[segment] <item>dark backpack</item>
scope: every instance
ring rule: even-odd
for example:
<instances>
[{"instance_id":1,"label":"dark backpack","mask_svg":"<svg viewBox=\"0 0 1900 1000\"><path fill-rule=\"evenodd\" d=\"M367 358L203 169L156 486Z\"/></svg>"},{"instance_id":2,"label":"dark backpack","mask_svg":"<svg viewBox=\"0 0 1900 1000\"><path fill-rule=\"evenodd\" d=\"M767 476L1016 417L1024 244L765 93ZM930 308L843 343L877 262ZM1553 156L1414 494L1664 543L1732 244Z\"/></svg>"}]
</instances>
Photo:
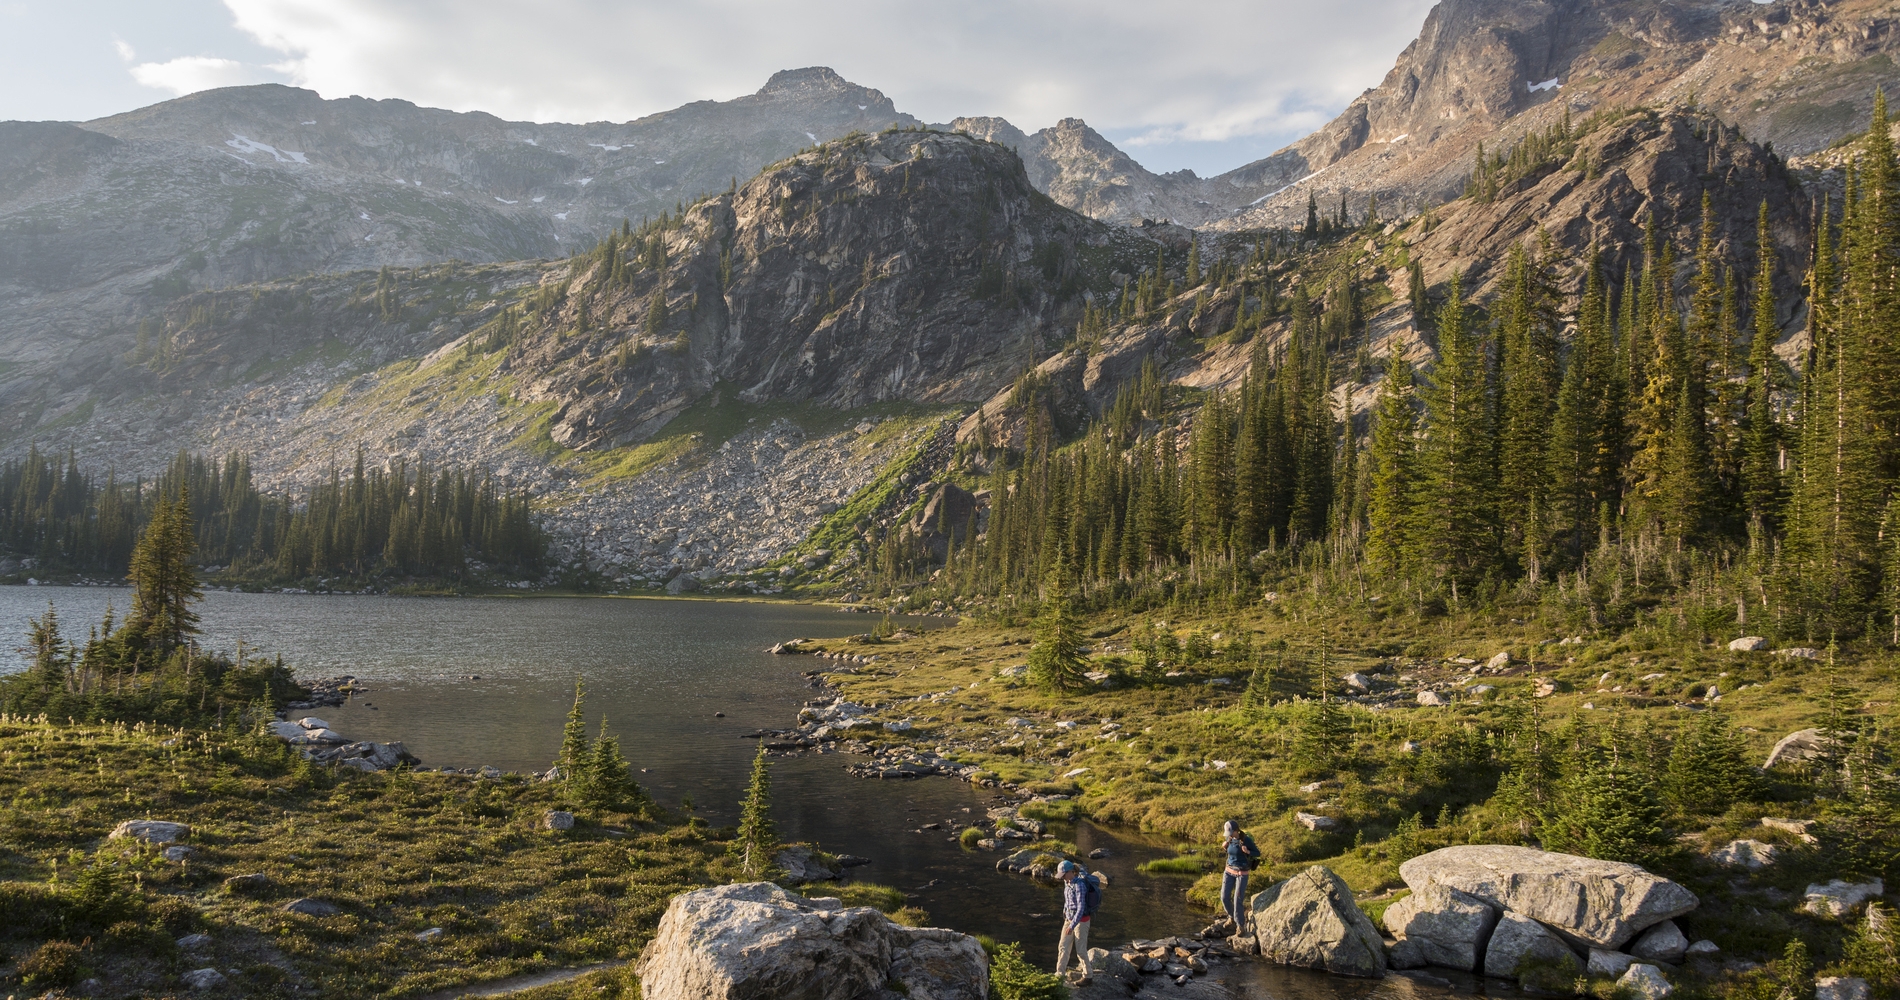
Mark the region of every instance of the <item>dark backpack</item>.
<instances>
[{"instance_id":1,"label":"dark backpack","mask_svg":"<svg viewBox=\"0 0 1900 1000\"><path fill-rule=\"evenodd\" d=\"M1088 873L1080 877L1084 888L1083 909L1082 916L1092 917L1098 910L1102 902L1101 884L1096 874Z\"/></svg>"},{"instance_id":2,"label":"dark backpack","mask_svg":"<svg viewBox=\"0 0 1900 1000\"><path fill-rule=\"evenodd\" d=\"M1243 832L1241 837L1244 848L1241 858L1241 867L1245 870L1251 872L1257 868L1260 860L1260 851L1252 837Z\"/></svg>"}]
</instances>

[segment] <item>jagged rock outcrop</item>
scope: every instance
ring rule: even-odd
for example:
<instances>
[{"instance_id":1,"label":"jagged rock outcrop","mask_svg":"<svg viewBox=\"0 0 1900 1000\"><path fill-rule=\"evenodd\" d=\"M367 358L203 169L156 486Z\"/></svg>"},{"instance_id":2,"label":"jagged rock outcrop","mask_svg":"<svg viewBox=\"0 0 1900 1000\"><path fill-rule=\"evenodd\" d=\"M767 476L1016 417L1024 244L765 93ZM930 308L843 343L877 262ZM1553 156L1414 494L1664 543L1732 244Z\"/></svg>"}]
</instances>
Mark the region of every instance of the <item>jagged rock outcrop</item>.
<instances>
[{"instance_id":1,"label":"jagged rock outcrop","mask_svg":"<svg viewBox=\"0 0 1900 1000\"><path fill-rule=\"evenodd\" d=\"M1402 878L1416 891L1434 884L1463 892L1504 910L1536 920L1579 947L1618 949L1648 927L1692 911L1699 902L1694 894L1678 884L1629 864L1503 845L1465 845L1440 849L1408 860L1400 868Z\"/></svg>"},{"instance_id":2,"label":"jagged rock outcrop","mask_svg":"<svg viewBox=\"0 0 1900 1000\"><path fill-rule=\"evenodd\" d=\"M988 972L984 951L973 937L942 929L902 927L870 907L845 907L836 899L803 900L770 883L748 883L697 890L673 897L638 965L642 996L651 1000L874 1000L902 996L918 1000L982 1000L987 996Z\"/></svg>"},{"instance_id":3,"label":"jagged rock outcrop","mask_svg":"<svg viewBox=\"0 0 1900 1000\"><path fill-rule=\"evenodd\" d=\"M1250 923L1262 956L1277 963L1354 976L1376 978L1386 974L1385 949L1377 928L1359 909L1346 882L1328 868L1316 865L1253 896Z\"/></svg>"}]
</instances>

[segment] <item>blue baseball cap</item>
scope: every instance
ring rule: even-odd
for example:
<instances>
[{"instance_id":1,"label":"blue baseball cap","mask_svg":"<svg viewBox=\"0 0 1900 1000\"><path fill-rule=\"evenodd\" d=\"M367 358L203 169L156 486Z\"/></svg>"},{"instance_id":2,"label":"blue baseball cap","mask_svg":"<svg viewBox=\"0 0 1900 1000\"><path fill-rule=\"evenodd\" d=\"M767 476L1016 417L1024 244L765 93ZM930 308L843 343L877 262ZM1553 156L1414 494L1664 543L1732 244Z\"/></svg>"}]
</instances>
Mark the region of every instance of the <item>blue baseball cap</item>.
<instances>
[{"instance_id":1,"label":"blue baseball cap","mask_svg":"<svg viewBox=\"0 0 1900 1000\"><path fill-rule=\"evenodd\" d=\"M1062 860L1058 866L1057 872L1060 874L1071 872L1081 872L1083 867L1073 861L1067 860Z\"/></svg>"}]
</instances>

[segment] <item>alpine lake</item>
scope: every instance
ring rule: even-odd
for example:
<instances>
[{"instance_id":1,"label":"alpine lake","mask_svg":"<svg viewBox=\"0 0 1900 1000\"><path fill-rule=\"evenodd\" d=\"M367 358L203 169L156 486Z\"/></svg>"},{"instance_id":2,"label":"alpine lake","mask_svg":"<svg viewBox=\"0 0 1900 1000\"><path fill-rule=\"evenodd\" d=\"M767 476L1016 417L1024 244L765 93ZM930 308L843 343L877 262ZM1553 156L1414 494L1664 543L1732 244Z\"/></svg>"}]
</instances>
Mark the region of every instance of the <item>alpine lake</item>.
<instances>
[{"instance_id":1,"label":"alpine lake","mask_svg":"<svg viewBox=\"0 0 1900 1000\"><path fill-rule=\"evenodd\" d=\"M802 674L829 661L766 653L772 644L795 637L835 638L867 631L878 619L812 605L676 599L527 597L425 598L355 595L251 594L208 590L199 609L206 649L282 656L301 678L351 675L364 690L339 706L290 713L320 717L351 740L400 741L427 767L494 768L523 775L546 769L555 757L577 677L584 679L590 735L606 720L649 793L668 808L691 812L716 827L735 823L761 730L791 728L805 702L822 696ZM804 751L771 758L773 815L782 839L872 859L846 876L899 888L938 925L1023 944L1033 962L1052 965L1062 912L1059 889L995 870L1000 854L962 848L955 836L1008 798L950 777L879 781L847 775L854 754ZM1105 848L1107 856L1088 863L1109 876L1090 941L1098 947L1197 931L1217 915L1185 900L1186 877L1142 874L1139 863L1176 853L1169 840L1083 821L1050 827L1085 853ZM14 630L15 643L0 643L0 673L24 669L27 621L54 606L67 635L82 635L112 607L123 613L131 593L123 588L43 586L0 586L0 622ZM1368 982L1249 962L1218 977L1235 997L1394 998L1443 992L1443 987L1400 976ZM928 630L950 627L950 618L907 617L896 624Z\"/></svg>"}]
</instances>

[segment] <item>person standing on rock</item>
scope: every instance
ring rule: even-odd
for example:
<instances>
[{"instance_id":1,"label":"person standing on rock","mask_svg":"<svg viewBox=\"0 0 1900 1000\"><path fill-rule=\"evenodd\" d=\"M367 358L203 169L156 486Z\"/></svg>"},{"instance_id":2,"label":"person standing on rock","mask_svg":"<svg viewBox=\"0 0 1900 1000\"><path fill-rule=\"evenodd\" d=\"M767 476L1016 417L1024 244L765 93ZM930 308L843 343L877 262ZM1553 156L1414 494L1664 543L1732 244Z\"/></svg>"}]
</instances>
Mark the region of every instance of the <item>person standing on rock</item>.
<instances>
[{"instance_id":1,"label":"person standing on rock","mask_svg":"<svg viewBox=\"0 0 1900 1000\"><path fill-rule=\"evenodd\" d=\"M1236 936L1246 932L1246 895L1251 872L1257 866L1261 856L1260 851L1252 838L1242 830L1236 821L1230 820L1224 824L1226 856L1221 895L1222 906L1234 925Z\"/></svg>"},{"instance_id":2,"label":"person standing on rock","mask_svg":"<svg viewBox=\"0 0 1900 1000\"><path fill-rule=\"evenodd\" d=\"M1073 861L1063 860L1058 867L1057 874L1063 885L1064 905L1063 924L1055 973L1063 977L1073 957L1080 975L1074 982L1078 985L1086 985L1091 981L1087 961L1089 931L1092 917L1101 902L1099 882L1080 865Z\"/></svg>"}]
</instances>

